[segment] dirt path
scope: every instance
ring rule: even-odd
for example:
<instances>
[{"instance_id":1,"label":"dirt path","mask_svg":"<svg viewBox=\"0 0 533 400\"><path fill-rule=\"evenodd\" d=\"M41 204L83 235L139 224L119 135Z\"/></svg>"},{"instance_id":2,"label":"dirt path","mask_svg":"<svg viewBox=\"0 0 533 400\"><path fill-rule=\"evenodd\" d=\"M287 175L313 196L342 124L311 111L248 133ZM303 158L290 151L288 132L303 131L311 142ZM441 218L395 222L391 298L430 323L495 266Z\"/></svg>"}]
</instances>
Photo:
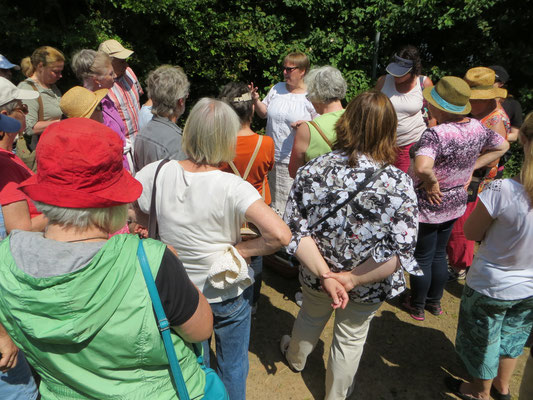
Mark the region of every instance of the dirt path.
<instances>
[{"instance_id":1,"label":"dirt path","mask_svg":"<svg viewBox=\"0 0 533 400\"><path fill-rule=\"evenodd\" d=\"M383 305L372 322L364 352L356 378L356 389L349 399L382 400L414 400L456 399L446 391L442 378L449 372L459 377L468 378L467 373L454 352L454 345L460 297L464 282L448 284L442 303L445 313L438 318L427 313L425 322L415 322L401 309L397 298ZM299 374L292 372L283 361L279 348L279 339L284 333L289 335L299 308L294 302L294 295L299 286L297 279L285 279L266 267L263 274L264 279L258 311L252 322L251 342L249 355L250 369L248 380L247 398L251 400L322 399L324 395L325 368L332 337L332 318L328 323L316 348L309 358L305 370ZM517 394L526 358L524 353L520 359L511 384L511 393Z\"/></svg>"}]
</instances>

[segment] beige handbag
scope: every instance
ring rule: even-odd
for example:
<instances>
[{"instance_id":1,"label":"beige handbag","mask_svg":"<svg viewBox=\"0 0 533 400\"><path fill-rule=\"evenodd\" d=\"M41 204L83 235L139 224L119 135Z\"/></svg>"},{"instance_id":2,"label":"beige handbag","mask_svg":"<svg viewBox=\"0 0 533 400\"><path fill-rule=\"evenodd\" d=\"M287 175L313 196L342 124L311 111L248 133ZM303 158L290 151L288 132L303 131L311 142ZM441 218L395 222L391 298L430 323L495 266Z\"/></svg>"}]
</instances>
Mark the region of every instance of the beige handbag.
<instances>
[{"instance_id":1,"label":"beige handbag","mask_svg":"<svg viewBox=\"0 0 533 400\"><path fill-rule=\"evenodd\" d=\"M37 172L36 155L35 149L31 150L28 146L26 138L26 135L23 134L19 136L16 145L16 154L26 165L30 169L34 172ZM38 121L44 121L44 107L42 99L40 95L37 99L39 104L38 115ZM38 91L36 86L33 82L29 81L28 82L37 93Z\"/></svg>"}]
</instances>

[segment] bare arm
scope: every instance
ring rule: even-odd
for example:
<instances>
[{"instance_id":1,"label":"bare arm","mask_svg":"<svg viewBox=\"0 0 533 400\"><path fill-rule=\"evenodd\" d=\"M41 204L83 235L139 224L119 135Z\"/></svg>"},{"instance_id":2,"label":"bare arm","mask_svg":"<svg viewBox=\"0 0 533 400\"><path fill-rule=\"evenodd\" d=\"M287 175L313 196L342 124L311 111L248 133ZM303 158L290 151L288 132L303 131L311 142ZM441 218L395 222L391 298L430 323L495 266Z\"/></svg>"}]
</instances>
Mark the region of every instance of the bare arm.
<instances>
[{"instance_id":1,"label":"bare arm","mask_svg":"<svg viewBox=\"0 0 533 400\"><path fill-rule=\"evenodd\" d=\"M314 240L309 235L301 239L295 254L298 259L308 270L321 279L322 286L326 293L331 297L333 302L332 305L333 308L344 308L349 300L346 290L342 287L342 283L331 279L323 279L323 276L331 272L326 262L322 256Z\"/></svg>"},{"instance_id":2,"label":"bare arm","mask_svg":"<svg viewBox=\"0 0 533 400\"><path fill-rule=\"evenodd\" d=\"M440 204L441 202L442 194L440 190L439 183L433 171L434 161L431 157L421 155L415 157L414 170L416 176L423 182L423 186L426 191L428 199L431 204Z\"/></svg>"},{"instance_id":3,"label":"bare arm","mask_svg":"<svg viewBox=\"0 0 533 400\"><path fill-rule=\"evenodd\" d=\"M252 256L272 254L282 246L287 246L291 238L291 233L288 227L284 222L271 208L266 205L261 198L250 205L245 214L247 221L251 222L259 229L261 236L255 239L239 242L235 247L245 259Z\"/></svg>"},{"instance_id":4,"label":"bare arm","mask_svg":"<svg viewBox=\"0 0 533 400\"><path fill-rule=\"evenodd\" d=\"M324 275L324 278L332 278L340 282L347 291L351 290L355 287L361 285L369 284L381 281L395 272L400 266L399 260L396 255L386 262L378 263L371 257L351 271L336 273L330 272Z\"/></svg>"},{"instance_id":5,"label":"bare arm","mask_svg":"<svg viewBox=\"0 0 533 400\"><path fill-rule=\"evenodd\" d=\"M479 156L474 165L474 169L478 169L488 165L502 156L509 148L509 142L505 141L495 148L486 151L480 156Z\"/></svg>"},{"instance_id":6,"label":"bare arm","mask_svg":"<svg viewBox=\"0 0 533 400\"><path fill-rule=\"evenodd\" d=\"M296 130L295 135L294 142L292 150L288 170L289 168L289 175L294 179L296 175L298 168L305 164L305 153L309 147L310 141L310 131L309 127L306 123L302 123Z\"/></svg>"},{"instance_id":7,"label":"bare arm","mask_svg":"<svg viewBox=\"0 0 533 400\"><path fill-rule=\"evenodd\" d=\"M197 289L199 296L199 302L196 310L189 320L182 324L173 328L185 341L197 343L210 338L213 330L213 315L209 304L203 294Z\"/></svg>"},{"instance_id":8,"label":"bare arm","mask_svg":"<svg viewBox=\"0 0 533 400\"><path fill-rule=\"evenodd\" d=\"M258 88L253 85L253 82L252 82L248 85L251 91L253 101L256 114L262 119L266 118L267 114L267 106L263 103L261 102L260 97L258 92Z\"/></svg>"},{"instance_id":9,"label":"bare arm","mask_svg":"<svg viewBox=\"0 0 533 400\"><path fill-rule=\"evenodd\" d=\"M17 229L27 231L37 231L35 232L43 231L48 220L41 214L30 219L30 212L26 200L22 200L2 206L2 210L6 232L9 234L12 230Z\"/></svg>"},{"instance_id":10,"label":"bare arm","mask_svg":"<svg viewBox=\"0 0 533 400\"><path fill-rule=\"evenodd\" d=\"M512 142L517 141L518 138L519 128L512 126L511 129L510 133L507 136L507 140L508 142Z\"/></svg>"},{"instance_id":11,"label":"bare arm","mask_svg":"<svg viewBox=\"0 0 533 400\"><path fill-rule=\"evenodd\" d=\"M17 356L19 350L10 337L1 323L0 325L0 371L5 372L12 368L16 366L17 362Z\"/></svg>"},{"instance_id":12,"label":"bare arm","mask_svg":"<svg viewBox=\"0 0 533 400\"><path fill-rule=\"evenodd\" d=\"M58 122L61 120L57 119L59 120L40 121L37 122L33 127L33 133L37 135L39 135L50 125L56 122Z\"/></svg>"},{"instance_id":13,"label":"bare arm","mask_svg":"<svg viewBox=\"0 0 533 400\"><path fill-rule=\"evenodd\" d=\"M476 206L474 210L465 222L464 227L464 234L468 240L481 241L484 237L487 231L494 220L490 215L482 201L479 201Z\"/></svg>"},{"instance_id":14,"label":"bare arm","mask_svg":"<svg viewBox=\"0 0 533 400\"><path fill-rule=\"evenodd\" d=\"M437 125L437 120L434 118L432 116L428 110L428 126L429 128L433 127ZM424 88L431 87L435 86L429 77L425 77L423 84ZM424 99L424 104L426 104L425 100Z\"/></svg>"}]
</instances>

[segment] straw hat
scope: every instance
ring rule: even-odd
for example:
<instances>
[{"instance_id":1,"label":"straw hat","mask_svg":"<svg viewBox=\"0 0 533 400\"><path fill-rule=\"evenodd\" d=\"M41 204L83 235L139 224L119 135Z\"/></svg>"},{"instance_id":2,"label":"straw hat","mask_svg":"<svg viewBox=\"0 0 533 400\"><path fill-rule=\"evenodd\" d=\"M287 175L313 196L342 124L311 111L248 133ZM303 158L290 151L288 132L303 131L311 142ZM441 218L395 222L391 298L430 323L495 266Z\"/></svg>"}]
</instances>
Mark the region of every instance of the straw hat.
<instances>
[{"instance_id":1,"label":"straw hat","mask_svg":"<svg viewBox=\"0 0 533 400\"><path fill-rule=\"evenodd\" d=\"M468 70L464 78L470 87L472 92L470 99L473 100L486 100L498 98L507 98L507 91L506 89L494 87L495 79L496 81L495 71L489 68L483 67L476 67Z\"/></svg>"},{"instance_id":2,"label":"straw hat","mask_svg":"<svg viewBox=\"0 0 533 400\"><path fill-rule=\"evenodd\" d=\"M469 100L471 92L470 88L466 82L460 78L452 76L445 76L433 87L426 87L423 91L424 98L432 105L438 109L452 114L465 115L470 113L471 107Z\"/></svg>"},{"instance_id":3,"label":"straw hat","mask_svg":"<svg viewBox=\"0 0 533 400\"><path fill-rule=\"evenodd\" d=\"M20 189L33 200L60 207L75 208L104 208L133 202L141 195L142 186L122 165L123 143L115 131L96 121L84 118L70 118L50 125L42 134L36 149L37 173L19 185Z\"/></svg>"},{"instance_id":4,"label":"straw hat","mask_svg":"<svg viewBox=\"0 0 533 400\"><path fill-rule=\"evenodd\" d=\"M60 103L60 107L64 115L65 115L69 118L77 117L82 118L90 118L96 108L107 94L109 90L107 89L100 89L94 92L81 86L75 86L66 92L61 98Z\"/></svg>"}]
</instances>

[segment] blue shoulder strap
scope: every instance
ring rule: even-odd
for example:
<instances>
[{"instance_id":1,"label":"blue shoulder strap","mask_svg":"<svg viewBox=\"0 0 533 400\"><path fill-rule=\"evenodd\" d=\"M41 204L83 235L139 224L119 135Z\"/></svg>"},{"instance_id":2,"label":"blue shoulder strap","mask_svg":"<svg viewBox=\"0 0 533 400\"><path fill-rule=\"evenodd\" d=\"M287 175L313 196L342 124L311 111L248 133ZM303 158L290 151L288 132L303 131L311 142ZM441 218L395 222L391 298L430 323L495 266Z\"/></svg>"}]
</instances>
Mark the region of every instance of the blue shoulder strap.
<instances>
[{"instance_id":1,"label":"blue shoulder strap","mask_svg":"<svg viewBox=\"0 0 533 400\"><path fill-rule=\"evenodd\" d=\"M170 326L165 314L163 308L145 252L142 241L140 240L137 252L137 256L139 260L144 278L152 301L153 306L158 322L158 327L161 333L174 380L178 394L180 400L190 400L188 393L174 347L171 337L170 330Z\"/></svg>"}]
</instances>

